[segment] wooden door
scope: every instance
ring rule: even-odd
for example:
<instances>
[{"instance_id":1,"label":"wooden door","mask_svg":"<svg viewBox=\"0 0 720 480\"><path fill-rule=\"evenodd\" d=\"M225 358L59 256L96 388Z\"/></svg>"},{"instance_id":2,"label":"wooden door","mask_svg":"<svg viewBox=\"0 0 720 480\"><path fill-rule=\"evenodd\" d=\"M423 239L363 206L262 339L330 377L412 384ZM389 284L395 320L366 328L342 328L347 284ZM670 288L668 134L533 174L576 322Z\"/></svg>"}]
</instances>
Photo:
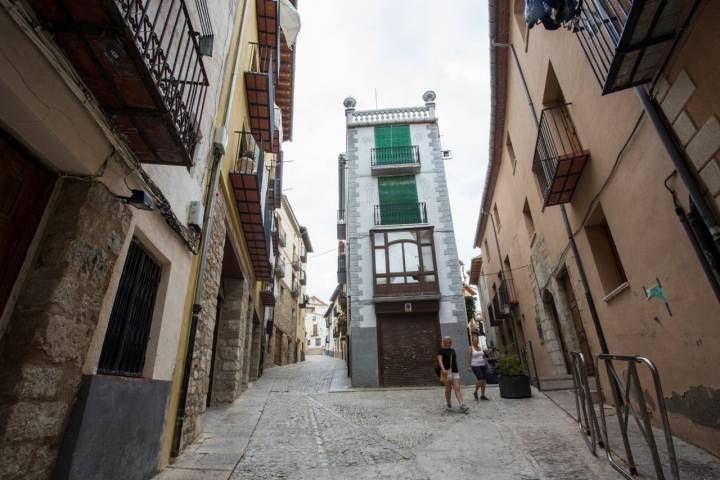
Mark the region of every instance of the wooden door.
<instances>
[{"instance_id":1,"label":"wooden door","mask_svg":"<svg viewBox=\"0 0 720 480\"><path fill-rule=\"evenodd\" d=\"M4 309L9 295L13 287L46 206L54 184L55 176L33 159L30 153L5 132L0 129L0 314Z\"/></svg>"},{"instance_id":2,"label":"wooden door","mask_svg":"<svg viewBox=\"0 0 720 480\"><path fill-rule=\"evenodd\" d=\"M379 360L380 382L383 387L427 385L437 385L437 379L433 372L440 343L440 333L437 313L421 313L417 314L387 314L378 316L379 336Z\"/></svg>"},{"instance_id":3,"label":"wooden door","mask_svg":"<svg viewBox=\"0 0 720 480\"><path fill-rule=\"evenodd\" d=\"M594 366L592 354L579 310L578 304L567 272L562 279L562 284L570 312L572 317L574 328L579 345L584 358L588 375L594 375Z\"/></svg>"}]
</instances>

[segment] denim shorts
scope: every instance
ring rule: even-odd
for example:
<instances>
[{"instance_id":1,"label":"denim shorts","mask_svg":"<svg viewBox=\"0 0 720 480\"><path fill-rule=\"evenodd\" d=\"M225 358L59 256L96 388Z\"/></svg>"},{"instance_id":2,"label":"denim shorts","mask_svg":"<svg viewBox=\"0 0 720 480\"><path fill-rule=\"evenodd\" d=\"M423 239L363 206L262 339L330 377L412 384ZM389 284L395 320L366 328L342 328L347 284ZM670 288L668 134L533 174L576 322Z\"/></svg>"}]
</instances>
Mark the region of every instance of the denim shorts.
<instances>
[{"instance_id":1,"label":"denim shorts","mask_svg":"<svg viewBox=\"0 0 720 480\"><path fill-rule=\"evenodd\" d=\"M487 372L488 371L487 366L483 365L485 366L473 366L471 367L473 372L477 379L478 380L483 380L486 378Z\"/></svg>"}]
</instances>

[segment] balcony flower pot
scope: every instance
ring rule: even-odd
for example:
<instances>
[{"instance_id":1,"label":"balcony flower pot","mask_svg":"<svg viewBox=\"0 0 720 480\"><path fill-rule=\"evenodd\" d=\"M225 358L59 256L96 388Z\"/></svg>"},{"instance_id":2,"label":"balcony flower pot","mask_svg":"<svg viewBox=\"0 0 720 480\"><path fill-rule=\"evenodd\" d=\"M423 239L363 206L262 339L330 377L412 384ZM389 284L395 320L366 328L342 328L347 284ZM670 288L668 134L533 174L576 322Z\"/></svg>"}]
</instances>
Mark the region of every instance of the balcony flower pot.
<instances>
[{"instance_id":1,"label":"balcony flower pot","mask_svg":"<svg viewBox=\"0 0 720 480\"><path fill-rule=\"evenodd\" d=\"M523 365L517 355L504 355L498 360L497 367L500 394L501 398L526 398L531 397L530 378L524 371Z\"/></svg>"}]
</instances>

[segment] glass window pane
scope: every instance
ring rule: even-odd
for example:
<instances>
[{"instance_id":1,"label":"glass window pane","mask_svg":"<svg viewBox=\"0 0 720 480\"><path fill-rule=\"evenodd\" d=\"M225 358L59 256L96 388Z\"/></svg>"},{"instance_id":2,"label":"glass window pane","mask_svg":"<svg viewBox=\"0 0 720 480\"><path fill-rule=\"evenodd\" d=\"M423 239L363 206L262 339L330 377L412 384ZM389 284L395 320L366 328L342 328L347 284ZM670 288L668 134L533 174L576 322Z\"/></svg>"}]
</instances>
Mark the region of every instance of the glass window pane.
<instances>
[{"instance_id":1,"label":"glass window pane","mask_svg":"<svg viewBox=\"0 0 720 480\"><path fill-rule=\"evenodd\" d=\"M402 243L394 244L388 247L389 265L389 269L390 273L400 273L404 271L403 262L403 258Z\"/></svg>"},{"instance_id":2,"label":"glass window pane","mask_svg":"<svg viewBox=\"0 0 720 480\"><path fill-rule=\"evenodd\" d=\"M376 273L381 274L386 273L386 266L385 249L375 249L375 265Z\"/></svg>"},{"instance_id":3,"label":"glass window pane","mask_svg":"<svg viewBox=\"0 0 720 480\"><path fill-rule=\"evenodd\" d=\"M432 239L432 231L427 229L425 229L419 231L420 240L423 245L428 245L431 243Z\"/></svg>"},{"instance_id":4,"label":"glass window pane","mask_svg":"<svg viewBox=\"0 0 720 480\"><path fill-rule=\"evenodd\" d=\"M436 279L435 275L425 275L424 280L426 282L433 283L437 280Z\"/></svg>"},{"instance_id":5,"label":"glass window pane","mask_svg":"<svg viewBox=\"0 0 720 480\"><path fill-rule=\"evenodd\" d=\"M394 231L387 233L388 237L388 242L398 241L401 240L405 240L416 241L415 235L415 231Z\"/></svg>"},{"instance_id":6,"label":"glass window pane","mask_svg":"<svg viewBox=\"0 0 720 480\"><path fill-rule=\"evenodd\" d=\"M418 244L405 242L403 244L404 248L405 262L405 271L408 272L419 271L419 255L417 245Z\"/></svg>"},{"instance_id":7,"label":"glass window pane","mask_svg":"<svg viewBox=\"0 0 720 480\"><path fill-rule=\"evenodd\" d=\"M400 284L404 283L404 278L406 278L402 276L398 276L396 277L391 277L390 280L391 284Z\"/></svg>"},{"instance_id":8,"label":"glass window pane","mask_svg":"<svg viewBox=\"0 0 720 480\"><path fill-rule=\"evenodd\" d=\"M406 276L406 282L409 283L419 283L418 276Z\"/></svg>"},{"instance_id":9,"label":"glass window pane","mask_svg":"<svg viewBox=\"0 0 720 480\"><path fill-rule=\"evenodd\" d=\"M384 245L384 233L375 233L374 236L374 243L376 246L380 246Z\"/></svg>"},{"instance_id":10,"label":"glass window pane","mask_svg":"<svg viewBox=\"0 0 720 480\"><path fill-rule=\"evenodd\" d=\"M432 246L423 246L422 249L423 261L423 265L424 271L435 271L432 255Z\"/></svg>"},{"instance_id":11,"label":"glass window pane","mask_svg":"<svg viewBox=\"0 0 720 480\"><path fill-rule=\"evenodd\" d=\"M379 285L385 285L386 283L386 277L377 277L376 280L376 284Z\"/></svg>"}]
</instances>

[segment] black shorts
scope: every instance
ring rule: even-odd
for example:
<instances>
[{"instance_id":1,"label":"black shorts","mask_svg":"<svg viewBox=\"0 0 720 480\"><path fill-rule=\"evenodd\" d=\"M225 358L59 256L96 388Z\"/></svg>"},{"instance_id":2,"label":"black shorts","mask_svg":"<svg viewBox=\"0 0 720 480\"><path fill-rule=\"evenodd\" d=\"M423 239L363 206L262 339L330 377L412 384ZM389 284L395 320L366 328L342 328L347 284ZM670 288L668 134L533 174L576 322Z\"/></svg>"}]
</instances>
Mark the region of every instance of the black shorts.
<instances>
[{"instance_id":1,"label":"black shorts","mask_svg":"<svg viewBox=\"0 0 720 480\"><path fill-rule=\"evenodd\" d=\"M478 381L479 380L484 380L486 377L488 369L487 366L471 366L472 370Z\"/></svg>"}]
</instances>

